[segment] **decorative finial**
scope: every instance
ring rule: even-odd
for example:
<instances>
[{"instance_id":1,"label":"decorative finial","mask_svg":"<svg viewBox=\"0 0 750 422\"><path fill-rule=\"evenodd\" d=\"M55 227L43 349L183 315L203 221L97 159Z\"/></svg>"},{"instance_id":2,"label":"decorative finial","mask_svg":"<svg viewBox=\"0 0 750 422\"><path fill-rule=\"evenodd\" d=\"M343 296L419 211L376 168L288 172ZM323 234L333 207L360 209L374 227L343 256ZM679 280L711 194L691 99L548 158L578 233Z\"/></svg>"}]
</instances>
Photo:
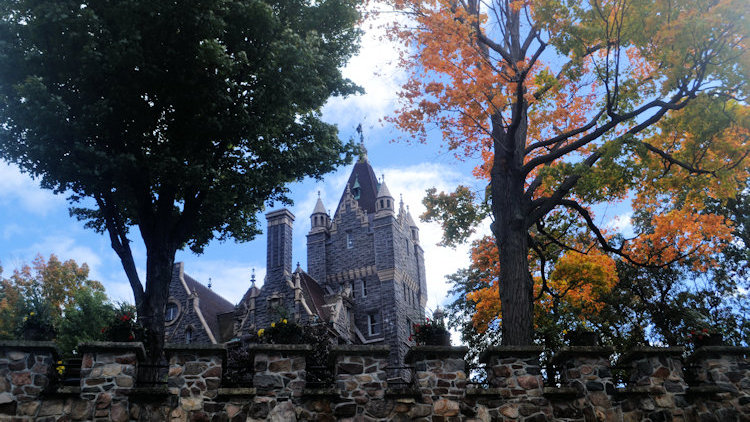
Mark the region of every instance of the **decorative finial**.
<instances>
[{"instance_id":1,"label":"decorative finial","mask_svg":"<svg viewBox=\"0 0 750 422\"><path fill-rule=\"evenodd\" d=\"M318 198L322 197L321 196L320 190L317 191Z\"/></svg>"},{"instance_id":2,"label":"decorative finial","mask_svg":"<svg viewBox=\"0 0 750 422\"><path fill-rule=\"evenodd\" d=\"M381 173L381 183L384 183L385 179L384 178L384 173Z\"/></svg>"},{"instance_id":3,"label":"decorative finial","mask_svg":"<svg viewBox=\"0 0 750 422\"><path fill-rule=\"evenodd\" d=\"M253 267L251 270L251 284L254 285L256 280L255 279L255 270Z\"/></svg>"},{"instance_id":4,"label":"decorative finial","mask_svg":"<svg viewBox=\"0 0 750 422\"><path fill-rule=\"evenodd\" d=\"M207 287L210 289L212 288L212 280L210 276L209 279Z\"/></svg>"},{"instance_id":5,"label":"decorative finial","mask_svg":"<svg viewBox=\"0 0 750 422\"><path fill-rule=\"evenodd\" d=\"M297 269L301 269L300 263L298 260L297 265Z\"/></svg>"}]
</instances>

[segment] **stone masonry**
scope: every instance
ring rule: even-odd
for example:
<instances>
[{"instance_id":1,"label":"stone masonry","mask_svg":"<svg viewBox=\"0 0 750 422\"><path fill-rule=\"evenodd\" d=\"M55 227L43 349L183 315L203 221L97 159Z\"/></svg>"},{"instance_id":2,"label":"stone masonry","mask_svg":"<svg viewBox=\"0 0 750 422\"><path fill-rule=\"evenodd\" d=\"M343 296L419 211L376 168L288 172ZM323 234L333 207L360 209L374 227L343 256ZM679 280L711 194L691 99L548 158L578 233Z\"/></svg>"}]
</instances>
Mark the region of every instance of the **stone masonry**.
<instances>
[{"instance_id":1,"label":"stone masonry","mask_svg":"<svg viewBox=\"0 0 750 422\"><path fill-rule=\"evenodd\" d=\"M389 350L387 346L332 346L330 364L337 377L332 386L306 386L306 356L312 348L306 345L250 345L247 365L254 370L253 383L229 389L222 386L226 355L223 345L169 345L166 350L170 368L163 385L139 385L137 381L144 355L140 343L97 343L81 345L83 364L79 386L62 386L56 382L55 370L56 348L50 343L8 341L0 343L0 420L25 421L314 421L554 421L577 422L599 421L616 422L649 421L717 422L750 420L750 368L747 358L750 349L724 346L699 349L683 361L681 348L641 348L621 354L617 369L628 372L625 385L616 384L612 375L611 348L567 348L556 353L552 359L561 375L560 384L545 385L539 361L540 353L549 353L537 347L492 347L483 354L488 385L469 384L463 356L467 349L456 347L424 346L411 348L406 362L415 373L412 385L391 385L386 378Z\"/></svg>"}]
</instances>

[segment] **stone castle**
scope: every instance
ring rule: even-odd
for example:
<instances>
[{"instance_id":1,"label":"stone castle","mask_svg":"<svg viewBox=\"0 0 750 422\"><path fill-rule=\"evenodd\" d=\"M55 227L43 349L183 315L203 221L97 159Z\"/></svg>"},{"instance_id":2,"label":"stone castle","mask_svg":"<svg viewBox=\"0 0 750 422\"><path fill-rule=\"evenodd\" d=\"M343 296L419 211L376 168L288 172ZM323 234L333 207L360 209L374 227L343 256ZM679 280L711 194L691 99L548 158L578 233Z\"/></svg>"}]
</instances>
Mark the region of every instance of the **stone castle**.
<instances>
[{"instance_id":1,"label":"stone castle","mask_svg":"<svg viewBox=\"0 0 750 422\"><path fill-rule=\"evenodd\" d=\"M254 281L236 306L186 274L182 263L176 264L170 289L170 296L166 310L166 341L173 343L222 343L253 333L284 317L302 324L326 323L332 338L339 344L390 345L392 363L396 366L402 362L410 346L413 324L422 320L427 299L424 254L419 239L419 229L401 200L398 207L384 180L378 180L362 145L363 153L353 168L332 218L327 212L323 202L319 197L311 215L311 229L307 236L307 272L298 267L292 271L292 241L294 216L287 208L267 213L267 272L261 288L256 287Z\"/></svg>"}]
</instances>

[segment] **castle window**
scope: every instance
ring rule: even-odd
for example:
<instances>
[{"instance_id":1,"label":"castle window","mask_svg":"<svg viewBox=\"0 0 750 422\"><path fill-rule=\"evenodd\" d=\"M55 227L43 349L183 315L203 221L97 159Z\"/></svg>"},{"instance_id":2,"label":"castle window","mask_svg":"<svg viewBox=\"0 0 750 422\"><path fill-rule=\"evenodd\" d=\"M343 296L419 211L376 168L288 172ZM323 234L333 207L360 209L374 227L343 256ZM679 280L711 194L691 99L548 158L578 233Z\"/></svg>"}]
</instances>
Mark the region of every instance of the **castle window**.
<instances>
[{"instance_id":1,"label":"castle window","mask_svg":"<svg viewBox=\"0 0 750 422\"><path fill-rule=\"evenodd\" d=\"M187 344L191 344L193 341L193 331L192 327L189 327L185 332L185 343Z\"/></svg>"},{"instance_id":2,"label":"castle window","mask_svg":"<svg viewBox=\"0 0 750 422\"><path fill-rule=\"evenodd\" d=\"M362 296L365 297L367 296L367 287L366 280L363 279L362 282Z\"/></svg>"},{"instance_id":3,"label":"castle window","mask_svg":"<svg viewBox=\"0 0 750 422\"><path fill-rule=\"evenodd\" d=\"M387 208L391 208L390 200L386 200L386 204Z\"/></svg>"},{"instance_id":4,"label":"castle window","mask_svg":"<svg viewBox=\"0 0 750 422\"><path fill-rule=\"evenodd\" d=\"M380 333L380 325L376 314L368 314L368 335L372 336Z\"/></svg>"},{"instance_id":5,"label":"castle window","mask_svg":"<svg viewBox=\"0 0 750 422\"><path fill-rule=\"evenodd\" d=\"M346 235L346 242L348 250L353 248L353 238L351 232L347 232Z\"/></svg>"},{"instance_id":6,"label":"castle window","mask_svg":"<svg viewBox=\"0 0 750 422\"><path fill-rule=\"evenodd\" d=\"M382 198L380 201L380 207L381 209L384 208L384 201Z\"/></svg>"},{"instance_id":7,"label":"castle window","mask_svg":"<svg viewBox=\"0 0 750 422\"><path fill-rule=\"evenodd\" d=\"M175 302L171 302L167 304L165 311L165 322L170 322L177 318L178 312L178 306Z\"/></svg>"},{"instance_id":8,"label":"castle window","mask_svg":"<svg viewBox=\"0 0 750 422\"><path fill-rule=\"evenodd\" d=\"M409 256L411 251L410 244L408 239L405 240L406 244L406 248L407 256Z\"/></svg>"}]
</instances>

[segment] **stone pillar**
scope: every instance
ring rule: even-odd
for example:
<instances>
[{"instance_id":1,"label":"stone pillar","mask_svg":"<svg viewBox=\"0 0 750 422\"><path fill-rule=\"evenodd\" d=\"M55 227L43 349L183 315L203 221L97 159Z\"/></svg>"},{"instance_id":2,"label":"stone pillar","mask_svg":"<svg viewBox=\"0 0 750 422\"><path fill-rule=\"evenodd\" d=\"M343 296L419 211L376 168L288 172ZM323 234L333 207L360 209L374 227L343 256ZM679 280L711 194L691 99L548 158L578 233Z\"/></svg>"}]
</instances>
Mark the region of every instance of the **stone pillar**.
<instances>
[{"instance_id":1,"label":"stone pillar","mask_svg":"<svg viewBox=\"0 0 750 422\"><path fill-rule=\"evenodd\" d=\"M54 343L48 342L5 340L0 342L0 415L36 416L40 408L39 397L41 393L51 385L59 352ZM51 414L50 410L54 407L59 407L62 413L62 402L48 404L41 409L43 414Z\"/></svg>"},{"instance_id":2,"label":"stone pillar","mask_svg":"<svg viewBox=\"0 0 750 422\"><path fill-rule=\"evenodd\" d=\"M488 381L490 389L500 400L488 400L488 414L495 420L503 421L528 420L541 421L552 420L552 408L549 402L543 395L543 381L539 358L543 350L542 346L498 346L489 348L480 355L480 362L486 364Z\"/></svg>"},{"instance_id":3,"label":"stone pillar","mask_svg":"<svg viewBox=\"0 0 750 422\"><path fill-rule=\"evenodd\" d=\"M432 405L432 412L434 416L445 418L458 416L460 412L460 401L465 395L467 378L465 356L468 351L468 347L434 346L415 346L410 349L406 356L406 364L414 364L414 371L416 382L424 403Z\"/></svg>"},{"instance_id":4,"label":"stone pillar","mask_svg":"<svg viewBox=\"0 0 750 422\"><path fill-rule=\"evenodd\" d=\"M180 418L184 415L190 420L202 420L211 418L215 413L223 409L223 406L218 404L214 401L217 397L223 369L226 359L226 349L224 345L204 344L170 344L165 347L165 354L169 362L168 387L170 393L178 396L181 410L172 412L171 416Z\"/></svg>"},{"instance_id":5,"label":"stone pillar","mask_svg":"<svg viewBox=\"0 0 750 422\"><path fill-rule=\"evenodd\" d=\"M384 418L391 412L391 406L384 400L385 392L388 386L386 369L388 365L390 349L388 345L340 345L330 347L330 357L334 365L335 380L341 401L333 407L333 415L338 419L360 416L372 418Z\"/></svg>"},{"instance_id":6,"label":"stone pillar","mask_svg":"<svg viewBox=\"0 0 750 422\"><path fill-rule=\"evenodd\" d=\"M554 405L555 418L569 417L582 418L589 420L610 421L615 419L615 410L612 403L612 396L615 391L612 376L610 359L613 349L608 347L586 346L574 346L563 348L555 354L552 361L554 365L560 372L562 386L573 388L576 392L576 399L567 401L566 405Z\"/></svg>"},{"instance_id":7,"label":"stone pillar","mask_svg":"<svg viewBox=\"0 0 750 422\"><path fill-rule=\"evenodd\" d=\"M624 421L634 421L649 418L653 420L683 420L688 406L684 396L687 386L683 373L682 355L684 351L684 347L638 347L622 355L617 366L629 368L629 376L628 385L623 392L623 399L621 404Z\"/></svg>"},{"instance_id":8,"label":"stone pillar","mask_svg":"<svg viewBox=\"0 0 750 422\"><path fill-rule=\"evenodd\" d=\"M107 418L113 421L128 421L130 413L128 395L135 386L139 361L145 361L145 350L142 343L118 342L92 342L79 345L79 350L82 355L81 380L81 398L94 404L92 419Z\"/></svg>"},{"instance_id":9,"label":"stone pillar","mask_svg":"<svg viewBox=\"0 0 750 422\"><path fill-rule=\"evenodd\" d=\"M705 346L698 349L686 360L694 372L695 385L691 385L689 392L695 400L695 412L700 420L709 420L713 417L723 420L750 420L750 364L747 358L750 353L750 348L733 346Z\"/></svg>"},{"instance_id":10,"label":"stone pillar","mask_svg":"<svg viewBox=\"0 0 750 422\"><path fill-rule=\"evenodd\" d=\"M284 400L294 397L300 397L305 386L306 374L306 363L305 356L312 351L312 346L297 344L250 344L249 349L250 355L253 356L254 370L253 385L256 389L258 395L275 397Z\"/></svg>"}]
</instances>

